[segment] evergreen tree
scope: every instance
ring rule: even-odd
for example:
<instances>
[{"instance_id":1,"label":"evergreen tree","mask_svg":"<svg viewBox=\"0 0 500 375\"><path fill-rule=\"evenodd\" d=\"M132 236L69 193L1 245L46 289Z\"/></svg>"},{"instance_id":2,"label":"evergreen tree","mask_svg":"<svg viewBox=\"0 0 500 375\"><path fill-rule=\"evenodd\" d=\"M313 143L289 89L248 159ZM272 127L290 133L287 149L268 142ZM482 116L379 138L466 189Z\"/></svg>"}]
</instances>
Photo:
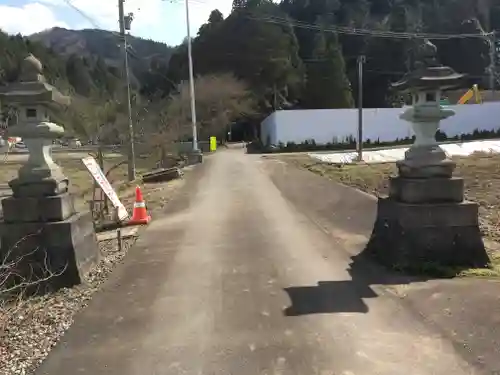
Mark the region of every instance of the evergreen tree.
<instances>
[{"instance_id":1,"label":"evergreen tree","mask_svg":"<svg viewBox=\"0 0 500 375\"><path fill-rule=\"evenodd\" d=\"M412 66L411 55L417 41L393 37L385 38L346 33L338 37L319 32L317 28L330 29L341 26L351 29L366 29L381 32L468 34L500 29L500 7L496 1L482 0L283 0L276 2L269 0L233 0L233 12L225 18L215 9L193 40L193 56L195 75L230 73L247 83L260 104L261 112L265 114L274 107L289 108L297 104L312 108L322 107L331 108L352 106L352 96L348 81L355 82L357 77L356 56L366 55L364 82L364 106L369 107L391 106L389 87L391 82L398 80ZM0 49L7 52L0 54L0 84L17 79L20 61L30 52L42 61L47 79L70 92L76 92L86 96L103 95L118 97L124 91L121 78L122 60L119 44L115 36L103 30L85 30L77 31L56 29L53 39L43 37L48 31L38 38L26 39L19 35L11 36L0 32ZM177 85L188 77L187 46L184 42L173 50L165 44L129 36L131 84L139 86L143 95L152 97L159 93L165 98L177 90ZM489 63L489 50L484 38L444 39L435 41L438 48L440 62L466 74L477 83L489 75L485 70ZM78 51L78 58L66 55L69 51L74 52L76 46ZM55 50L48 48L35 40L42 40ZM78 42L64 44L73 39Z\"/></svg>"},{"instance_id":2,"label":"evergreen tree","mask_svg":"<svg viewBox=\"0 0 500 375\"><path fill-rule=\"evenodd\" d=\"M207 23L193 43L193 55L195 74L200 75L230 72L250 85L263 108L271 108L274 96L277 92L281 102L287 101L290 95L298 97L303 80L302 64L298 56L298 44L292 28L287 24L275 24L259 21L248 17L244 12L234 12L222 22L217 16L215 22ZM169 68L168 77L177 83L187 78L187 50L181 46L172 57ZM273 12L281 12L276 5L268 1L263 1L252 11L256 18ZM281 13L281 17L287 16Z\"/></svg>"},{"instance_id":3,"label":"evergreen tree","mask_svg":"<svg viewBox=\"0 0 500 375\"><path fill-rule=\"evenodd\" d=\"M313 51L312 58L308 63L305 96L303 101L306 108L349 108L353 106L353 100L349 81L345 72L345 65L341 49L336 34L322 32L317 34Z\"/></svg>"},{"instance_id":4,"label":"evergreen tree","mask_svg":"<svg viewBox=\"0 0 500 375\"><path fill-rule=\"evenodd\" d=\"M198 32L198 37L201 38L215 28L221 24L224 20L223 14L218 10L216 9L211 12L207 23L203 24L200 28Z\"/></svg>"},{"instance_id":5,"label":"evergreen tree","mask_svg":"<svg viewBox=\"0 0 500 375\"><path fill-rule=\"evenodd\" d=\"M66 63L66 74L68 78L69 83L75 88L76 92L80 94L85 96L89 96L93 88L94 88L93 81L88 70L88 67L84 59L80 57L75 55L71 55L68 59Z\"/></svg>"}]
</instances>

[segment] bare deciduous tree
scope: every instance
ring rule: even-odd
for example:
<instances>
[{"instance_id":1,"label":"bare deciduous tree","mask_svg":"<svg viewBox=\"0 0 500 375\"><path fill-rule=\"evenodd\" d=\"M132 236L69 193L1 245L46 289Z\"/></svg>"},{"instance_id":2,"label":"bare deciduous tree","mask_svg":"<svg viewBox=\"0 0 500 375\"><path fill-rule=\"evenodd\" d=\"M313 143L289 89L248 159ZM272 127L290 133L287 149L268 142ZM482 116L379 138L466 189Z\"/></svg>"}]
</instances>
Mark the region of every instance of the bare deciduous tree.
<instances>
[{"instance_id":1,"label":"bare deciduous tree","mask_svg":"<svg viewBox=\"0 0 500 375\"><path fill-rule=\"evenodd\" d=\"M197 77L195 81L195 87L197 118L199 125L199 130L200 138L206 138L212 135L218 135L225 132L230 121L242 115L253 113L255 104L254 99L245 82L237 79L231 74L220 74L218 75L210 75ZM178 118L180 122L184 123L188 125L190 121L190 103L189 86L186 81L179 86L178 93L172 96L168 108L171 117Z\"/></svg>"},{"instance_id":2,"label":"bare deciduous tree","mask_svg":"<svg viewBox=\"0 0 500 375\"><path fill-rule=\"evenodd\" d=\"M254 100L244 81L237 80L232 74L221 74L196 77L195 85L197 120L199 139L206 139L210 136L219 136L224 134L230 122L241 115L252 113L254 108ZM144 144L153 149L158 156L163 165L166 157L175 153L174 143L188 138L192 135L189 86L188 82L183 82L178 87L177 92L166 99L152 100L147 109L147 115L139 127Z\"/></svg>"},{"instance_id":3,"label":"bare deciduous tree","mask_svg":"<svg viewBox=\"0 0 500 375\"><path fill-rule=\"evenodd\" d=\"M119 114L118 107L118 103L114 101L102 98L93 100L80 96L73 96L71 105L66 111L64 115L64 125L71 129L74 133L95 143L112 143L120 132L117 125Z\"/></svg>"}]
</instances>

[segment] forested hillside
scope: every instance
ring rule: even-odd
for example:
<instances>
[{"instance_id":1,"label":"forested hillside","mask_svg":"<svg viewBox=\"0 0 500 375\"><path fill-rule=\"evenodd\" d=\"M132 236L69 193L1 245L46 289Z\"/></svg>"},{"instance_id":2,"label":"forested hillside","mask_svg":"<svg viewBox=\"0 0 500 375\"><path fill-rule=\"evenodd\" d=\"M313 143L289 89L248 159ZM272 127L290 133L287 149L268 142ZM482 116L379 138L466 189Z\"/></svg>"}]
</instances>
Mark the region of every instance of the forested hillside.
<instances>
[{"instance_id":1,"label":"forested hillside","mask_svg":"<svg viewBox=\"0 0 500 375\"><path fill-rule=\"evenodd\" d=\"M215 9L193 40L193 57L196 76L224 76L226 80L208 79L210 90L219 82L224 82L226 88L239 86L239 95L243 95L241 87L247 87L256 106L251 112L255 123L275 109L284 108L344 108L356 105L357 91L357 57L365 54L363 98L365 107L383 107L398 105L399 100L389 88L390 83L398 79L413 66L413 52L419 40L415 35L432 34L432 41L437 45L441 62L469 75L469 81L484 87L488 83L489 41L483 33L500 29L500 0L282 0L278 2L267 0L234 0L232 13L226 18ZM30 52L39 57L44 65L47 78L63 90L74 95L80 105L79 114L72 117L70 123L79 133L90 122L89 115L102 114L91 121L98 123L108 122L126 114L125 88L121 73L119 41L115 33L99 30L75 31L56 28L27 38L0 33L0 49L7 52L0 54L0 84L16 78L20 61ZM187 43L173 49L161 43L131 37L131 57L133 76L133 108L138 121L145 102L166 110L171 97L182 93L178 86L188 79ZM176 124L189 123L189 118L182 109L184 120L175 119ZM236 77L242 85L226 77ZM204 112L210 117L210 107ZM212 121L208 118L199 121Z\"/></svg>"},{"instance_id":2,"label":"forested hillside","mask_svg":"<svg viewBox=\"0 0 500 375\"><path fill-rule=\"evenodd\" d=\"M283 0L278 4L265 0L234 0L232 14L224 20L220 12L214 11L194 41L193 54L197 74L229 70L250 83L260 98L263 108L299 106L304 108L334 108L352 106L356 97L356 57L361 54L366 54L364 104L369 107L383 107L392 105L392 95L388 88L390 82L399 79L412 65L412 49L416 42L410 33L455 34L478 34L491 29L500 29L500 2L483 0ZM486 69L489 64L489 48L486 38L441 38L433 41L438 47L441 62L470 75L470 82L482 85L487 77ZM171 59L168 78L176 82L187 78L186 47L181 45ZM407 38L401 37L406 32Z\"/></svg>"},{"instance_id":3,"label":"forested hillside","mask_svg":"<svg viewBox=\"0 0 500 375\"><path fill-rule=\"evenodd\" d=\"M41 60L44 66L44 73L50 82L57 84L59 88L68 92L80 94L85 96L102 95L113 96L118 89L120 70L109 66L104 62L103 58L97 55L93 55L86 57L75 55L64 57L40 43L24 38L19 35L10 36L0 31L0 49L6 53L0 54L0 85L17 79L21 61L26 57L28 53L32 53Z\"/></svg>"},{"instance_id":4,"label":"forested hillside","mask_svg":"<svg viewBox=\"0 0 500 375\"><path fill-rule=\"evenodd\" d=\"M53 120L64 125L68 135L76 135L85 140L97 141L102 143L125 144L129 135L129 121L126 84L123 73L123 60L119 54L119 38L113 33L100 30L73 31L62 29L52 29L47 32L26 38L16 35L9 35L0 31L0 49L6 53L0 55L0 85L15 81L18 77L22 60L31 53L41 60L47 80L72 99L71 107L52 114ZM132 116L137 142L160 149L177 139L189 137L191 133L189 110L190 103L187 86L171 82L167 92L161 89L163 81L166 77L170 48L162 43L131 37L129 50L132 72L136 78L131 85L131 102ZM253 98L245 82L237 79L231 74L201 76L196 82L199 137L205 137L205 131L211 134L224 134L228 123L243 113L253 110ZM0 110L0 125L12 125L17 117L15 108L3 106Z\"/></svg>"},{"instance_id":5,"label":"forested hillside","mask_svg":"<svg viewBox=\"0 0 500 375\"><path fill-rule=\"evenodd\" d=\"M55 27L48 30L29 36L29 40L42 42L46 46L58 54L66 57L74 55L81 57L89 58L98 56L101 59L108 65L117 68L121 68L123 64L123 57L120 47L120 39L118 33L102 30L93 29L73 30L64 29L64 28ZM140 81L142 76L149 68L152 61L161 61L168 64L172 48L163 43L151 40L129 36L127 40L129 47L131 73L134 84L140 85Z\"/></svg>"}]
</instances>

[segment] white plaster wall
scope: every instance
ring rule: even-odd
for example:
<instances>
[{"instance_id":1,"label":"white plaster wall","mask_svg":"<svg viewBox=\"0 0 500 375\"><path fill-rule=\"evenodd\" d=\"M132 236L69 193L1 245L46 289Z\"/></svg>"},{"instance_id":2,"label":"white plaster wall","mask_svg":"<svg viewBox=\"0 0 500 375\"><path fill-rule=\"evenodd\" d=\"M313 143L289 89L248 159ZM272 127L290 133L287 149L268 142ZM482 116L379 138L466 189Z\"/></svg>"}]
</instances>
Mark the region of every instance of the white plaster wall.
<instances>
[{"instance_id":1,"label":"white plaster wall","mask_svg":"<svg viewBox=\"0 0 500 375\"><path fill-rule=\"evenodd\" d=\"M283 121L282 119L278 119L280 112L286 112L284 111L277 111L268 116L261 124L261 128L260 139L263 144L267 144L267 141L270 140L270 144L275 144L280 143L275 141L277 139L277 132L278 128L282 127L284 125L277 125L278 123L282 123Z\"/></svg>"},{"instance_id":2,"label":"white plaster wall","mask_svg":"<svg viewBox=\"0 0 500 375\"><path fill-rule=\"evenodd\" d=\"M349 136L357 137L358 114L357 109L324 109L320 110L288 110L276 111L265 119L261 124L261 141L265 143L269 134L272 144L294 142L298 143L313 139L319 144L331 142L336 137L339 142ZM454 105L449 107L456 111L456 115L441 122L441 128L449 137L465 133L472 133L475 129L484 130L494 130L500 128L500 101L475 105ZM386 141L392 141L398 138L412 137L413 133L409 123L398 118L405 108L363 109L363 139Z\"/></svg>"}]
</instances>

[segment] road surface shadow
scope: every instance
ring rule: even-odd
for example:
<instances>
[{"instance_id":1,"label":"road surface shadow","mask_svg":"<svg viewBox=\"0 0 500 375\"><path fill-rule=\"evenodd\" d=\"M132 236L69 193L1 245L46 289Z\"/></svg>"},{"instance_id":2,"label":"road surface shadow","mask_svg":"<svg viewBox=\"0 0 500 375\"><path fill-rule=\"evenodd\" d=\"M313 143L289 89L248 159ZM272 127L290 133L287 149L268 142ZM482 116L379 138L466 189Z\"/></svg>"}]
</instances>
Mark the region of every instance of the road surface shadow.
<instances>
[{"instance_id":1,"label":"road surface shadow","mask_svg":"<svg viewBox=\"0 0 500 375\"><path fill-rule=\"evenodd\" d=\"M317 285L305 286L296 286L284 288L290 299L291 305L284 310L284 316L296 316L314 314L339 313L368 313L369 309L363 298L377 298L378 294L371 288L371 285L398 285L430 280L428 277L412 276L391 272L385 268L373 262L372 258L362 252L361 254L351 257L348 272L351 276L351 280L333 281L319 281Z\"/></svg>"},{"instance_id":2,"label":"road surface shadow","mask_svg":"<svg viewBox=\"0 0 500 375\"><path fill-rule=\"evenodd\" d=\"M353 289L352 281L321 281L315 286L307 286L284 288L293 304L284 310L285 316L296 316L312 314L318 314L348 312L364 313L368 313L368 307L364 302L362 298L372 298L377 296L370 287L366 288L365 293L361 295Z\"/></svg>"}]
</instances>

